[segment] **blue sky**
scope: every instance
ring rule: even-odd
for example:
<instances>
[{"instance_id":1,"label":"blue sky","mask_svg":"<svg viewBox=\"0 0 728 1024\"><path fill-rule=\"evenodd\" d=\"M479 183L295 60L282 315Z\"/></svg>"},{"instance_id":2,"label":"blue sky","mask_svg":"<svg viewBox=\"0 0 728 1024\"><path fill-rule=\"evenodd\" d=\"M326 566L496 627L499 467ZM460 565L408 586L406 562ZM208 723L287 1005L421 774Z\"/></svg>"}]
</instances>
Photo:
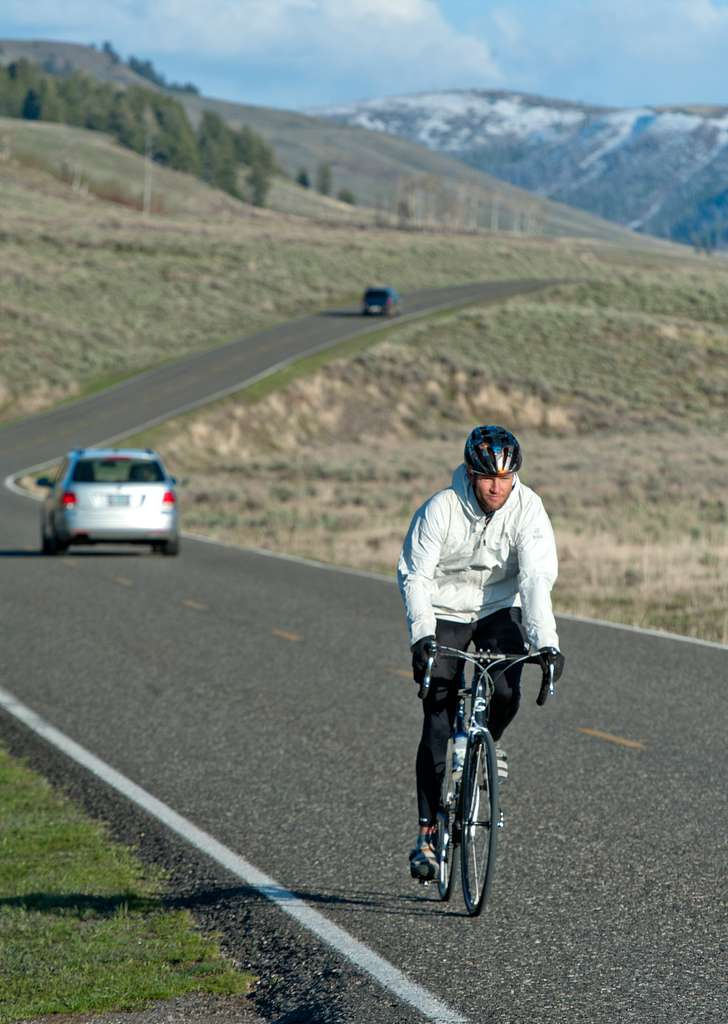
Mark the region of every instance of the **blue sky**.
<instances>
[{"instance_id":1,"label":"blue sky","mask_svg":"<svg viewBox=\"0 0 728 1024\"><path fill-rule=\"evenodd\" d=\"M728 105L728 79L724 71L728 49L728 0L394 0L140 0L3 0L0 10L0 38L40 38L99 44L109 39L125 59L131 54L148 59L170 80L194 82L207 95L256 104L302 109L375 97L448 88L494 88L527 91L551 97L614 106L700 102Z\"/></svg>"}]
</instances>

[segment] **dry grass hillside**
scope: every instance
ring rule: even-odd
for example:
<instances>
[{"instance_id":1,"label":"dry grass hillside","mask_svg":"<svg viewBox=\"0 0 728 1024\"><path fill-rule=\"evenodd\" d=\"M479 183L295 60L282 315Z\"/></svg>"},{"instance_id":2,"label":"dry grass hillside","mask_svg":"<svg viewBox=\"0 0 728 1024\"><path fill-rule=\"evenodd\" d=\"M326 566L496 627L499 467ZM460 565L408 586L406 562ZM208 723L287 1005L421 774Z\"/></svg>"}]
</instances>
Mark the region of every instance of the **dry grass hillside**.
<instances>
[{"instance_id":1,"label":"dry grass hillside","mask_svg":"<svg viewBox=\"0 0 728 1024\"><path fill-rule=\"evenodd\" d=\"M558 277L573 282L531 297L397 326L338 359L333 352L292 374L173 423L143 439L160 447L183 479L186 528L252 545L391 573L412 510L436 488L446 485L472 423L500 420L521 434L526 452L524 479L542 492L557 528L562 564L555 604L565 610L728 641L727 512L725 495L728 386L728 267L721 261L672 250L626 248L590 240L399 231L301 216L290 193L291 212L252 209L183 176L155 168L157 212L145 217L134 204L104 192L104 173L120 188L139 188L144 162L102 138L56 126L0 122L1 414L7 419L156 364L240 336L307 310L356 300L363 283L382 278L405 290L491 278Z\"/></svg>"},{"instance_id":2,"label":"dry grass hillside","mask_svg":"<svg viewBox=\"0 0 728 1024\"><path fill-rule=\"evenodd\" d=\"M256 210L188 176L154 166L151 215L139 212L145 173L144 160L102 135L59 125L0 119L1 313L0 419L22 414L169 359L212 346L309 310L357 300L363 285L373 280L389 280L402 290L499 277L573 275L611 258L609 245L504 235L462 235L394 230L351 221L362 213L281 181L276 188L283 210Z\"/></svg>"},{"instance_id":3,"label":"dry grass hillside","mask_svg":"<svg viewBox=\"0 0 728 1024\"><path fill-rule=\"evenodd\" d=\"M386 341L354 357L337 360L252 403L241 397L169 425L146 439L161 447L188 483L185 496L186 528L236 542L391 574L412 511L433 491L447 484L460 457L465 434L475 422L501 421L519 433L527 455L522 479L540 491L552 516L560 548L561 572L554 599L559 610L728 642L728 508L724 489L728 465L728 271L696 262L657 266L616 260L610 268L601 266L594 280L492 307L472 308L394 330Z\"/></svg>"}]
</instances>

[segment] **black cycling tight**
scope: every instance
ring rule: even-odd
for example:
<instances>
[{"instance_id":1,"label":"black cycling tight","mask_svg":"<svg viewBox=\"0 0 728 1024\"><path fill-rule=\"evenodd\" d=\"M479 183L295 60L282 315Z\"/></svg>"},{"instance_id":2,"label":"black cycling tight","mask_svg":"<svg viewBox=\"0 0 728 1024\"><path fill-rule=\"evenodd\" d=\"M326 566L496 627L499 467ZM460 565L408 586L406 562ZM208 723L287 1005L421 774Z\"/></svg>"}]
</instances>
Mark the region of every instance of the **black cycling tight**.
<instances>
[{"instance_id":1,"label":"black cycling tight","mask_svg":"<svg viewBox=\"0 0 728 1024\"><path fill-rule=\"evenodd\" d=\"M457 708L457 681L460 670L460 661L442 658L435 665L428 695L423 704L424 716L422 734L417 753L416 770L419 819L422 826L434 824L439 802L441 782L444 770L447 745ZM496 650L506 653L525 653L525 633L521 625L521 612L518 607L500 610L476 622L462 623L441 619L437 621L436 638L439 644L466 650L471 640L476 648ZM489 729L494 739L498 739L517 712L520 701L520 680L522 665L517 665L494 675L495 691L490 705Z\"/></svg>"}]
</instances>

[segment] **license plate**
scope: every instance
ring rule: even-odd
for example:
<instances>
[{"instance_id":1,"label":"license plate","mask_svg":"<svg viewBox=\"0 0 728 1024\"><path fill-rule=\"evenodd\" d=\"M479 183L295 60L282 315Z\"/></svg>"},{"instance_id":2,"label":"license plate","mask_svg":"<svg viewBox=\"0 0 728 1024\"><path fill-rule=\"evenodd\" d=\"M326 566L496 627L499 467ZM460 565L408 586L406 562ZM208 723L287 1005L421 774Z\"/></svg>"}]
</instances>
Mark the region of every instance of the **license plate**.
<instances>
[{"instance_id":1,"label":"license plate","mask_svg":"<svg viewBox=\"0 0 728 1024\"><path fill-rule=\"evenodd\" d=\"M122 506L129 506L129 495L108 495L108 505L117 507Z\"/></svg>"}]
</instances>

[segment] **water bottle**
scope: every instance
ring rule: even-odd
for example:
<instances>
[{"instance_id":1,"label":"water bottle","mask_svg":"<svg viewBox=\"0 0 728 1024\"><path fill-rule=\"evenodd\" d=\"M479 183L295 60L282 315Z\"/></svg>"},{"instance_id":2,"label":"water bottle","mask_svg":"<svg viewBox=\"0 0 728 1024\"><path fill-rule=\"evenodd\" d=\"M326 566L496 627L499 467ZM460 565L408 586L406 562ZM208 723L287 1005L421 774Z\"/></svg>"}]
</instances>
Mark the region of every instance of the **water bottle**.
<instances>
[{"instance_id":1,"label":"water bottle","mask_svg":"<svg viewBox=\"0 0 728 1024\"><path fill-rule=\"evenodd\" d=\"M463 702L461 699L456 719L455 732L453 742L453 760L452 767L454 780L460 779L463 770L467 740L467 734L464 727L464 720L463 716L464 708Z\"/></svg>"}]
</instances>

